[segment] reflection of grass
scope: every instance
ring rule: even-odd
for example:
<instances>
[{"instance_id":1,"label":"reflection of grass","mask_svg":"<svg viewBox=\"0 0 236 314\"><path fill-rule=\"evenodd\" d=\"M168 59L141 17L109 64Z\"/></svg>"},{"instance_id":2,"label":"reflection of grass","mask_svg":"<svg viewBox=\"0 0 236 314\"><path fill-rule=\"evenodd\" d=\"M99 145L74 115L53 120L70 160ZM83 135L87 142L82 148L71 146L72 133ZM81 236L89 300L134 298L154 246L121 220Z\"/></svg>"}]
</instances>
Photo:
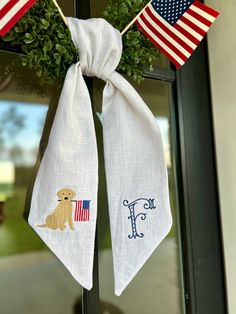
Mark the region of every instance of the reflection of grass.
<instances>
[{"instance_id":1,"label":"reflection of grass","mask_svg":"<svg viewBox=\"0 0 236 314\"><path fill-rule=\"evenodd\" d=\"M0 256L13 254L35 250L40 250L45 249L45 246L38 236L34 232L31 228L22 217L24 206L25 197L26 189L22 188L18 188L15 192L14 197L8 199L4 206L4 210L6 217L4 224L0 226Z\"/></svg>"}]
</instances>

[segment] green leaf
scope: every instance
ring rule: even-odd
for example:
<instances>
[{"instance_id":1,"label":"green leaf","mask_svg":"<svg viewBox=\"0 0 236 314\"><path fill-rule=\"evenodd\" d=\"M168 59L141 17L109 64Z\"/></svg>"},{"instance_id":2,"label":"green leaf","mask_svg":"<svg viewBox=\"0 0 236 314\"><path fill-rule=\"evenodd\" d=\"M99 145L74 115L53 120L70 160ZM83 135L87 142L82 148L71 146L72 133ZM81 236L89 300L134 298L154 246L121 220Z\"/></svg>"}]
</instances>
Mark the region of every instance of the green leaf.
<instances>
[{"instance_id":1,"label":"green leaf","mask_svg":"<svg viewBox=\"0 0 236 314\"><path fill-rule=\"evenodd\" d=\"M43 76L42 75L42 70L40 69L36 71L36 75L39 77Z\"/></svg>"},{"instance_id":2,"label":"green leaf","mask_svg":"<svg viewBox=\"0 0 236 314\"><path fill-rule=\"evenodd\" d=\"M27 44L29 44L33 42L34 40L34 39L30 34L26 33L25 36L24 42Z\"/></svg>"},{"instance_id":3,"label":"green leaf","mask_svg":"<svg viewBox=\"0 0 236 314\"><path fill-rule=\"evenodd\" d=\"M46 19L42 18L41 17L40 21L43 29L47 29L49 27L49 23Z\"/></svg>"},{"instance_id":4,"label":"green leaf","mask_svg":"<svg viewBox=\"0 0 236 314\"><path fill-rule=\"evenodd\" d=\"M59 44L56 44L56 50L61 53L61 54L66 53L66 48L63 46Z\"/></svg>"}]
</instances>

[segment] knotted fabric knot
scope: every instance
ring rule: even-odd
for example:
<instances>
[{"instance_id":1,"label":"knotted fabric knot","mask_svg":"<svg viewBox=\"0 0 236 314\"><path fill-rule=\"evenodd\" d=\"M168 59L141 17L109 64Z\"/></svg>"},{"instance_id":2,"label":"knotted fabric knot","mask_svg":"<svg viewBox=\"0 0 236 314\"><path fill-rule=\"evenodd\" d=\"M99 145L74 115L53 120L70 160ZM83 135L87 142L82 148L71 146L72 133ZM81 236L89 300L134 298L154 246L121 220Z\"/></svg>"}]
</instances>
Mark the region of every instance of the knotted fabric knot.
<instances>
[{"instance_id":1,"label":"knotted fabric knot","mask_svg":"<svg viewBox=\"0 0 236 314\"><path fill-rule=\"evenodd\" d=\"M78 23L74 23L78 19L73 18L69 18L68 22L71 32L72 39L76 47L79 48L80 64L83 75L100 78L105 80L109 77L112 72L114 72L120 60L122 52L122 40L120 32L105 20L100 18L96 19L82 20Z\"/></svg>"}]
</instances>

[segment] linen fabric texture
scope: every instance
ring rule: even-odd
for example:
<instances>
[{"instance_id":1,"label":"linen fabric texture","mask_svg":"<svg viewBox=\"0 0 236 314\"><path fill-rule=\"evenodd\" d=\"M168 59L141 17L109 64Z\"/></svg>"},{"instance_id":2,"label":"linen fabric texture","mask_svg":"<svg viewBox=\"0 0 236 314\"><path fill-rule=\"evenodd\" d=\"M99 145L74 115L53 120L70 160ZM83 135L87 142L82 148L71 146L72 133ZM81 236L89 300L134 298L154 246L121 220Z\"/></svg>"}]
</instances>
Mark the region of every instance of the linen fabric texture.
<instances>
[{"instance_id":1,"label":"linen fabric texture","mask_svg":"<svg viewBox=\"0 0 236 314\"><path fill-rule=\"evenodd\" d=\"M83 287L90 290L92 286L94 247L97 211L98 163L96 137L90 97L83 76L95 76L105 81L106 85L103 92L102 115L105 166L107 186L115 284L115 294L120 295L145 262L168 233L172 223L169 201L167 169L165 164L162 140L157 121L141 98L130 84L115 70L120 60L122 52L122 40L120 32L103 19L80 20L73 18L67 18L74 45L79 48L80 61L70 66L67 73L45 153L41 162L34 186L29 217L29 223L47 245ZM75 203L76 199L85 200L89 206L89 219L85 221L74 221ZM74 194L64 202L62 194L64 189ZM60 208L67 208L61 215ZM72 229L69 223L72 216Z\"/></svg>"}]
</instances>

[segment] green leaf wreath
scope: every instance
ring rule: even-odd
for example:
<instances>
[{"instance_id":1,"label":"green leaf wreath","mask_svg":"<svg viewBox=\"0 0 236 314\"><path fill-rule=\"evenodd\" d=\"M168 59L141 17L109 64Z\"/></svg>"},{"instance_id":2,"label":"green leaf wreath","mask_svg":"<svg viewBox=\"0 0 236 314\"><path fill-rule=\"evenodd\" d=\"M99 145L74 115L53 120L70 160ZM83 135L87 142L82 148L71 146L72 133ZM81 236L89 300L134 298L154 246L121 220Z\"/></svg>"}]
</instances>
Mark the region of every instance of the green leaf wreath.
<instances>
[{"instance_id":1,"label":"green leaf wreath","mask_svg":"<svg viewBox=\"0 0 236 314\"><path fill-rule=\"evenodd\" d=\"M38 0L37 2L1 40L8 42L12 45L18 46L22 52L21 57L22 65L27 66L35 70L37 76L42 77L51 84L55 84L58 79L64 79L67 70L71 64L79 61L79 55L77 50L72 42L69 29L65 26L56 8L51 0ZM123 37L123 51L121 59L117 69L119 73L126 74L134 79L134 81L139 82L143 80L143 69L145 65L151 68L159 56L159 52L145 36L140 32L136 26L132 26ZM147 0L108 0L106 8L104 12L104 18L116 28L122 31L129 22L137 15L147 2Z\"/></svg>"}]
</instances>

